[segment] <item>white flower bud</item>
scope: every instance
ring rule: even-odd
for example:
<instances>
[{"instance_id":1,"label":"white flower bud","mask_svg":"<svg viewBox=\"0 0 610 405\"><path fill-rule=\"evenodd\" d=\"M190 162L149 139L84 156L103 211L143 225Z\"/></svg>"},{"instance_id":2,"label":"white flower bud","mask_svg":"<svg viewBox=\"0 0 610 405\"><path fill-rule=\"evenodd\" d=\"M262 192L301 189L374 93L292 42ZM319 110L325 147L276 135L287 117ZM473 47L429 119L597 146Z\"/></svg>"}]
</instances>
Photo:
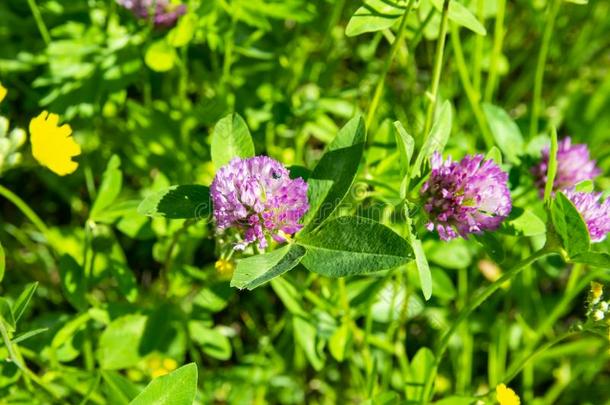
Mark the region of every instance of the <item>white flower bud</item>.
<instances>
[{"instance_id":1,"label":"white flower bud","mask_svg":"<svg viewBox=\"0 0 610 405\"><path fill-rule=\"evenodd\" d=\"M600 321L604 319L605 314L601 310L597 310L593 312L593 319L596 321Z\"/></svg>"}]
</instances>

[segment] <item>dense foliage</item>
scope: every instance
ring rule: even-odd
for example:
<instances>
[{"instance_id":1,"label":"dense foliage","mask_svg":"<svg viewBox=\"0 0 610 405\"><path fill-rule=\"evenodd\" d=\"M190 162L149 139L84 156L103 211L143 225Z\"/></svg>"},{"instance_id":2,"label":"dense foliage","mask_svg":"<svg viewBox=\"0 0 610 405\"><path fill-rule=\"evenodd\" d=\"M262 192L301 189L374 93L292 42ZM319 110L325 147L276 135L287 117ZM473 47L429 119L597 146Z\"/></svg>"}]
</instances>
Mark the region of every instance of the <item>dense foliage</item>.
<instances>
[{"instance_id":1,"label":"dense foliage","mask_svg":"<svg viewBox=\"0 0 610 405\"><path fill-rule=\"evenodd\" d=\"M1 0L0 15L0 403L138 404L247 403L493 404L596 404L610 403L610 313L604 283L609 280L610 176L610 2L604 0L115 0Z\"/></svg>"}]
</instances>

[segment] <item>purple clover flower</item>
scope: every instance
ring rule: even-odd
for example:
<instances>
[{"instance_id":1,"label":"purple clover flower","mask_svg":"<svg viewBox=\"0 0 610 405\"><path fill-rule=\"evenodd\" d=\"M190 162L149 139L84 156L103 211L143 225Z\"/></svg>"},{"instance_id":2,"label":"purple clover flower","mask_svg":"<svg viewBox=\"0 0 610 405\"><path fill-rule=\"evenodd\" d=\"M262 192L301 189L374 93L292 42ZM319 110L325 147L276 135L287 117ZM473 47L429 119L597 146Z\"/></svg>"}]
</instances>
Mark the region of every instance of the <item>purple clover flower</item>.
<instances>
[{"instance_id":1,"label":"purple clover flower","mask_svg":"<svg viewBox=\"0 0 610 405\"><path fill-rule=\"evenodd\" d=\"M566 137L558 143L557 158L557 170L553 186L553 191L570 189L580 182L587 180L591 180L601 173L601 170L596 166L596 162L590 158L590 153L587 145L581 144L577 144L573 145L570 137ZM549 159L549 147L547 146L542 151L542 157L540 163L532 168L532 172L536 179L536 185L543 196L547 178L547 174Z\"/></svg>"},{"instance_id":2,"label":"purple clover flower","mask_svg":"<svg viewBox=\"0 0 610 405\"><path fill-rule=\"evenodd\" d=\"M210 188L214 209L214 215L219 231L231 228L238 230L242 239L234 248L241 251L248 245L256 241L261 249L267 248L267 236L271 236L276 241L281 243L286 241L286 237L299 231L303 225L298 223L309 208L307 197L307 184L302 178L290 179L288 170L280 163L266 156L259 156L245 159L235 158L219 169Z\"/></svg>"},{"instance_id":3,"label":"purple clover flower","mask_svg":"<svg viewBox=\"0 0 610 405\"><path fill-rule=\"evenodd\" d=\"M590 236L591 242L599 242L604 240L606 236L610 231L610 196L603 201L601 199L603 193L597 192L578 192L573 189L564 191L565 194L575 206L583 218L587 225Z\"/></svg>"},{"instance_id":4,"label":"purple clover flower","mask_svg":"<svg viewBox=\"0 0 610 405\"><path fill-rule=\"evenodd\" d=\"M143 19L149 19L149 12L154 10L154 18L153 18L155 26L170 27L174 25L180 16L184 15L186 12L186 5L182 4L178 5L171 4L170 0L117 0L118 4L131 11L136 17Z\"/></svg>"},{"instance_id":5,"label":"purple clover flower","mask_svg":"<svg viewBox=\"0 0 610 405\"><path fill-rule=\"evenodd\" d=\"M450 157L444 162L440 153L435 152L431 159L432 170L429 178L423 186L421 192L425 200L424 207L430 218L427 229L431 231L436 230L442 240L449 240L460 236L466 239L468 234L495 230L511 211L512 207L510 192L507 185L508 175L492 160L484 160L483 155L467 155L459 162L452 161Z\"/></svg>"}]
</instances>

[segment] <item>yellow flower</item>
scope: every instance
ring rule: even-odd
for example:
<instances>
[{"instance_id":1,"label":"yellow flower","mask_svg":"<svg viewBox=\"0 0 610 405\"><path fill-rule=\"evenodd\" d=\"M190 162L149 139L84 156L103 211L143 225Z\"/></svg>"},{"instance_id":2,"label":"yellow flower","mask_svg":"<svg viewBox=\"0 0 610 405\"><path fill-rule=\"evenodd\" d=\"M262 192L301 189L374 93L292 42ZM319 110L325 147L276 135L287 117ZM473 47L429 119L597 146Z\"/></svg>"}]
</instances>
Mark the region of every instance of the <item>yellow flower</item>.
<instances>
[{"instance_id":1,"label":"yellow flower","mask_svg":"<svg viewBox=\"0 0 610 405\"><path fill-rule=\"evenodd\" d=\"M4 99L7 93L7 89L5 87L4 88L0 82L0 101L1 103Z\"/></svg>"},{"instance_id":2,"label":"yellow flower","mask_svg":"<svg viewBox=\"0 0 610 405\"><path fill-rule=\"evenodd\" d=\"M81 149L71 136L72 130L68 123L58 127L59 116L55 114L50 114L44 110L40 115L30 121L29 129L31 136L32 152L35 159L42 165L61 176L72 173L77 169L78 164L70 159L81 154Z\"/></svg>"},{"instance_id":3,"label":"yellow flower","mask_svg":"<svg viewBox=\"0 0 610 405\"><path fill-rule=\"evenodd\" d=\"M228 277L232 276L235 267L234 263L228 260L223 259L219 259L215 264L215 268L220 276L223 277Z\"/></svg>"},{"instance_id":4,"label":"yellow flower","mask_svg":"<svg viewBox=\"0 0 610 405\"><path fill-rule=\"evenodd\" d=\"M504 384L499 384L496 388L496 398L501 405L520 405L520 398L513 390L509 388Z\"/></svg>"}]
</instances>

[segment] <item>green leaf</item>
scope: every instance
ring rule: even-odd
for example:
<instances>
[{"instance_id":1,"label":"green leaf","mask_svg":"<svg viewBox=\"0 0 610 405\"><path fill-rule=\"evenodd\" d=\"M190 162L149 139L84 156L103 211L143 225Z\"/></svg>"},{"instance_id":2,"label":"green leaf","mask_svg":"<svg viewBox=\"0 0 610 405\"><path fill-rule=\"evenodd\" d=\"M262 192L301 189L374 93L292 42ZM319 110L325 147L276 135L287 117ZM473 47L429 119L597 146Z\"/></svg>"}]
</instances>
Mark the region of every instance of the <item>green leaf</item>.
<instances>
[{"instance_id":1,"label":"green leaf","mask_svg":"<svg viewBox=\"0 0 610 405\"><path fill-rule=\"evenodd\" d=\"M491 233L486 232L482 234L475 234L474 239L478 241L485 248L485 252L497 263L502 263L505 258L505 254L504 249L500 241Z\"/></svg>"},{"instance_id":2,"label":"green leaf","mask_svg":"<svg viewBox=\"0 0 610 405\"><path fill-rule=\"evenodd\" d=\"M174 47L181 47L187 45L193 38L197 28L198 20L197 16L193 14L189 13L189 14L184 15L179 19L177 24L168 34L167 38L170 45Z\"/></svg>"},{"instance_id":3,"label":"green leaf","mask_svg":"<svg viewBox=\"0 0 610 405\"><path fill-rule=\"evenodd\" d=\"M549 159L547 173L547 178L544 191L544 200L547 205L550 203L552 196L557 169L558 164L557 159L558 146L557 131L553 126L551 133L551 145L549 155Z\"/></svg>"},{"instance_id":4,"label":"green leaf","mask_svg":"<svg viewBox=\"0 0 610 405\"><path fill-rule=\"evenodd\" d=\"M238 261L230 285L241 289L246 288L251 290L292 269L298 264L305 253L305 249L298 245L290 244L271 252L246 258Z\"/></svg>"},{"instance_id":5,"label":"green leaf","mask_svg":"<svg viewBox=\"0 0 610 405\"><path fill-rule=\"evenodd\" d=\"M538 217L535 213L528 209L523 210L522 214L513 219L507 221L507 226L513 230L515 234L523 236L531 236L540 235L546 233L546 226L543 220Z\"/></svg>"},{"instance_id":6,"label":"green leaf","mask_svg":"<svg viewBox=\"0 0 610 405\"><path fill-rule=\"evenodd\" d=\"M498 147L494 146L492 146L492 147L486 155L484 160L493 160L499 165L503 164L502 163L502 153Z\"/></svg>"},{"instance_id":7,"label":"green leaf","mask_svg":"<svg viewBox=\"0 0 610 405\"><path fill-rule=\"evenodd\" d=\"M442 105L437 119L431 130L429 135L421 149L416 160L411 176L416 177L421 175L421 171L424 160L429 158L434 152L442 153L448 141L450 135L452 123L452 110L450 101L445 101Z\"/></svg>"},{"instance_id":8,"label":"green leaf","mask_svg":"<svg viewBox=\"0 0 610 405\"><path fill-rule=\"evenodd\" d=\"M484 26L478 20L465 6L454 0L449 3L448 15L448 19L459 25L469 29L477 34L485 36L487 32ZM435 8L442 13L444 0L431 0Z\"/></svg>"},{"instance_id":9,"label":"green leaf","mask_svg":"<svg viewBox=\"0 0 610 405\"><path fill-rule=\"evenodd\" d=\"M131 400L139 394L139 389L129 380L117 372L113 371L102 370L101 375L104 381L104 389L110 403L118 405L128 405Z\"/></svg>"},{"instance_id":10,"label":"green leaf","mask_svg":"<svg viewBox=\"0 0 610 405\"><path fill-rule=\"evenodd\" d=\"M423 295L426 300L429 300L432 294L432 278L429 266L423 248L421 241L419 239L413 238L411 242L414 254L420 282Z\"/></svg>"},{"instance_id":11,"label":"green leaf","mask_svg":"<svg viewBox=\"0 0 610 405\"><path fill-rule=\"evenodd\" d=\"M170 187L147 197L138 207L138 213L145 215L154 217L159 216L171 219L196 219L205 218L210 215L212 207L210 197L209 188L201 185L180 185Z\"/></svg>"},{"instance_id":12,"label":"green leaf","mask_svg":"<svg viewBox=\"0 0 610 405\"><path fill-rule=\"evenodd\" d=\"M563 241L563 245L570 257L589 251L590 242L590 238L587 226L584 220L572 202L561 192L557 192L551 207L551 217L555 229Z\"/></svg>"},{"instance_id":13,"label":"green leaf","mask_svg":"<svg viewBox=\"0 0 610 405\"><path fill-rule=\"evenodd\" d=\"M353 183L363 154L366 137L366 132L363 119L359 116L349 121L339 132L335 138L330 144L308 179L308 197L310 208L304 219L305 226L302 235L312 231L319 226L333 213L343 200Z\"/></svg>"},{"instance_id":14,"label":"green leaf","mask_svg":"<svg viewBox=\"0 0 610 405\"><path fill-rule=\"evenodd\" d=\"M200 321L192 321L188 323L189 333L192 340L198 344L206 355L215 359L225 361L231 358L232 350L230 342L228 338L217 330L207 327Z\"/></svg>"},{"instance_id":15,"label":"green leaf","mask_svg":"<svg viewBox=\"0 0 610 405\"><path fill-rule=\"evenodd\" d=\"M595 267L610 269L610 254L602 252L594 252L590 251L576 254L572 257L571 257L570 261L574 263L580 263L589 265Z\"/></svg>"},{"instance_id":16,"label":"green leaf","mask_svg":"<svg viewBox=\"0 0 610 405\"><path fill-rule=\"evenodd\" d=\"M413 254L406 240L387 227L375 221L360 217L340 217L327 222L316 232L305 236L297 241L308 250L301 262L308 270L331 277L340 277L368 273L396 267L406 263L413 258Z\"/></svg>"},{"instance_id":17,"label":"green leaf","mask_svg":"<svg viewBox=\"0 0 610 405\"><path fill-rule=\"evenodd\" d=\"M431 375L435 361L434 353L428 347L422 347L417 352L411 361L409 369L409 379L406 383L407 387L406 389L408 397L418 402L420 401L423 394L423 388L426 382Z\"/></svg>"},{"instance_id":18,"label":"green leaf","mask_svg":"<svg viewBox=\"0 0 610 405\"><path fill-rule=\"evenodd\" d=\"M5 298L0 297L0 319L8 326L11 331L14 331L16 327L16 324L13 312L9 303Z\"/></svg>"},{"instance_id":19,"label":"green leaf","mask_svg":"<svg viewBox=\"0 0 610 405\"><path fill-rule=\"evenodd\" d=\"M315 326L305 318L298 316L294 316L293 321L294 335L298 344L303 350L308 360L315 370L320 371L324 365L324 355L318 350L317 339L317 331Z\"/></svg>"},{"instance_id":20,"label":"green leaf","mask_svg":"<svg viewBox=\"0 0 610 405\"><path fill-rule=\"evenodd\" d=\"M146 388L129 404L131 405L192 405L194 401L197 390L198 376L198 371L195 363L191 363L181 367L167 375L156 378L150 382Z\"/></svg>"},{"instance_id":21,"label":"green leaf","mask_svg":"<svg viewBox=\"0 0 610 405\"><path fill-rule=\"evenodd\" d=\"M138 363L141 359L139 348L147 321L147 317L140 314L129 314L116 319L109 324L99 338L97 357L102 369L111 370L116 370L130 367Z\"/></svg>"},{"instance_id":22,"label":"green leaf","mask_svg":"<svg viewBox=\"0 0 610 405\"><path fill-rule=\"evenodd\" d=\"M59 261L59 272L62 290L69 303L79 310L84 310L87 305L85 298L86 281L84 271L80 265L73 257L68 254L64 254Z\"/></svg>"},{"instance_id":23,"label":"green leaf","mask_svg":"<svg viewBox=\"0 0 610 405\"><path fill-rule=\"evenodd\" d=\"M496 143L506 157L508 162L515 164L520 163L519 155L524 151L524 142L523 137L519 128L513 120L503 109L488 103L483 103L482 107L485 114Z\"/></svg>"},{"instance_id":24,"label":"green leaf","mask_svg":"<svg viewBox=\"0 0 610 405\"><path fill-rule=\"evenodd\" d=\"M459 396L451 396L434 402L432 405L471 405L477 402L478 398L473 397Z\"/></svg>"},{"instance_id":25,"label":"green leaf","mask_svg":"<svg viewBox=\"0 0 610 405\"><path fill-rule=\"evenodd\" d=\"M119 290L125 297L129 302L133 302L137 299L138 293L138 288L137 281L133 273L128 266L123 263L113 260L110 266L110 269L114 277L117 282Z\"/></svg>"},{"instance_id":26,"label":"green leaf","mask_svg":"<svg viewBox=\"0 0 610 405\"><path fill-rule=\"evenodd\" d=\"M175 64L177 57L175 49L164 39L151 43L146 51L145 56L145 62L148 67L154 71L159 72L165 72L171 70Z\"/></svg>"},{"instance_id":27,"label":"green leaf","mask_svg":"<svg viewBox=\"0 0 610 405\"><path fill-rule=\"evenodd\" d=\"M359 7L349 20L345 32L346 36L351 37L359 35L363 33L383 30L389 28L401 17L404 12L404 6L398 5L396 0L366 0L363 6Z\"/></svg>"},{"instance_id":28,"label":"green leaf","mask_svg":"<svg viewBox=\"0 0 610 405\"><path fill-rule=\"evenodd\" d=\"M217 169L227 164L235 157L246 158L253 157L255 153L254 144L248 128L242 117L238 113L233 113L223 118L217 122L212 135L211 146L211 154L213 163Z\"/></svg>"},{"instance_id":29,"label":"green leaf","mask_svg":"<svg viewBox=\"0 0 610 405\"><path fill-rule=\"evenodd\" d=\"M6 265L5 258L5 253L1 241L0 243L0 282L3 280L5 272Z\"/></svg>"},{"instance_id":30,"label":"green leaf","mask_svg":"<svg viewBox=\"0 0 610 405\"><path fill-rule=\"evenodd\" d=\"M103 175L101 184L95 201L91 209L90 218L95 221L100 217L103 212L114 203L121 191L123 177L120 168L121 163L120 159L117 155L113 155L109 161L106 169Z\"/></svg>"},{"instance_id":31,"label":"green leaf","mask_svg":"<svg viewBox=\"0 0 610 405\"><path fill-rule=\"evenodd\" d=\"M413 137L409 134L407 132L403 126L400 121L395 121L394 124L396 140L397 145L401 158L401 173L408 173L408 168L413 155L415 145L415 141Z\"/></svg>"},{"instance_id":32,"label":"green leaf","mask_svg":"<svg viewBox=\"0 0 610 405\"><path fill-rule=\"evenodd\" d=\"M329 350L332 356L339 362L343 362L345 358L345 354L351 337L351 330L347 322L343 322L335 331L332 335L329 340Z\"/></svg>"},{"instance_id":33,"label":"green leaf","mask_svg":"<svg viewBox=\"0 0 610 405\"><path fill-rule=\"evenodd\" d=\"M575 187L575 191L580 192L590 192L594 191L594 182L591 180L586 180L579 182Z\"/></svg>"},{"instance_id":34,"label":"green leaf","mask_svg":"<svg viewBox=\"0 0 610 405\"><path fill-rule=\"evenodd\" d=\"M51 342L51 348L58 349L70 340L91 318L89 312L84 312L66 323L57 331L53 338Z\"/></svg>"},{"instance_id":35,"label":"green leaf","mask_svg":"<svg viewBox=\"0 0 610 405\"><path fill-rule=\"evenodd\" d=\"M49 328L40 328L22 333L13 338L12 341L15 344L26 340L41 333L43 333L49 330Z\"/></svg>"},{"instance_id":36,"label":"green leaf","mask_svg":"<svg viewBox=\"0 0 610 405\"><path fill-rule=\"evenodd\" d=\"M13 304L12 309L16 322L18 322L27 307L37 288L38 282L27 284L24 290L15 301Z\"/></svg>"}]
</instances>

